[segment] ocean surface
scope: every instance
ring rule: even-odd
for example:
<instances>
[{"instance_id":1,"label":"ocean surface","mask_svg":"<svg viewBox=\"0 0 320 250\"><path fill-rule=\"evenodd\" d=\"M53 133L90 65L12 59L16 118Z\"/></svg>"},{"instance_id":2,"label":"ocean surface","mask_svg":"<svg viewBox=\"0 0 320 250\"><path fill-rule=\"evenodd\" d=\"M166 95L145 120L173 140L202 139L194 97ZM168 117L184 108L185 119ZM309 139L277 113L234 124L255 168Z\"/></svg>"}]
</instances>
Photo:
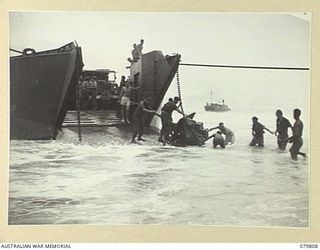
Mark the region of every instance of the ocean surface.
<instances>
[{"instance_id":1,"label":"ocean surface","mask_svg":"<svg viewBox=\"0 0 320 250\"><path fill-rule=\"evenodd\" d=\"M255 114L233 111L221 113L199 111L194 119L203 123L208 128L215 126L222 120L228 128L235 132L236 138L235 144L224 149L213 149L211 140L201 147L183 147L163 146L157 142L157 135L145 135L147 141L136 145L129 143L130 135L115 128L101 128L97 130L84 130L82 143L78 143L76 132L65 128L56 141L10 141L9 198L8 224L153 224L272 227L309 227L309 164L308 159L299 158L296 162L291 160L288 151L280 152L277 148L275 136L265 132L265 148L253 148L248 146L251 139L251 117ZM273 112L259 113L259 121L274 131L275 127L275 117ZM304 144L301 151L308 153L309 136L308 121L301 117L305 125L304 134ZM286 116L293 123L292 114Z\"/></svg>"}]
</instances>

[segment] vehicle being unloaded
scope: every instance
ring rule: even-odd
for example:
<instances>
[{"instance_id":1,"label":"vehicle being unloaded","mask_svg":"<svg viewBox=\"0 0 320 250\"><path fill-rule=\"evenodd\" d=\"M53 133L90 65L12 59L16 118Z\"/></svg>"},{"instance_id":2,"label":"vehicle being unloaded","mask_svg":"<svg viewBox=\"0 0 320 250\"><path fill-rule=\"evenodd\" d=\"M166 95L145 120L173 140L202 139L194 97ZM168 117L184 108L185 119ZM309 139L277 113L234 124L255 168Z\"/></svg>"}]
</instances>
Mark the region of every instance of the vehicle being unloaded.
<instances>
[{"instance_id":1,"label":"vehicle being unloaded","mask_svg":"<svg viewBox=\"0 0 320 250\"><path fill-rule=\"evenodd\" d=\"M119 97L120 91L118 84L116 82L116 72L112 70L106 69L98 69L96 70L84 70L81 75L81 78L79 83L80 91L80 102L81 110L112 110L116 109L117 102L119 101Z\"/></svg>"}]
</instances>

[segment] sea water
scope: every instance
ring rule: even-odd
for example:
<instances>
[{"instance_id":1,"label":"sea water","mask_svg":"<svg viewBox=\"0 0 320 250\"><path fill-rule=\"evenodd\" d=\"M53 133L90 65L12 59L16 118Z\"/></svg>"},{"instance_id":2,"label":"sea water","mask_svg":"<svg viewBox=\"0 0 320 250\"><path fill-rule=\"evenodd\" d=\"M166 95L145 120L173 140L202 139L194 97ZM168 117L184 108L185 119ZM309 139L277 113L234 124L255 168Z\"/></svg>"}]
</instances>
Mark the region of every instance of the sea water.
<instances>
[{"instance_id":1,"label":"sea water","mask_svg":"<svg viewBox=\"0 0 320 250\"><path fill-rule=\"evenodd\" d=\"M234 131L236 138L235 144L222 149L213 149L211 140L201 147L183 147L163 146L157 141L157 135L146 135L146 143L130 144L130 133L125 133L116 128L101 128L95 131L83 130L83 142L78 144L78 137L75 131L65 128L55 141L10 141L9 191L9 201L8 220L9 224L158 224L191 225L236 226L281 227L309 227L309 166L308 159L301 158L297 161L291 161L288 149L291 145L287 145L287 151L282 152L277 149L276 137L265 132L265 148L248 147L251 137L251 117L256 114L233 111L221 113L199 111L194 118L198 121L203 121L206 128L217 126L221 120L227 127ZM259 121L271 129L275 130L275 119L274 112L259 113ZM304 144L301 151L308 153L308 120L303 120L305 125L304 134ZM287 117L292 121L291 115Z\"/></svg>"}]
</instances>

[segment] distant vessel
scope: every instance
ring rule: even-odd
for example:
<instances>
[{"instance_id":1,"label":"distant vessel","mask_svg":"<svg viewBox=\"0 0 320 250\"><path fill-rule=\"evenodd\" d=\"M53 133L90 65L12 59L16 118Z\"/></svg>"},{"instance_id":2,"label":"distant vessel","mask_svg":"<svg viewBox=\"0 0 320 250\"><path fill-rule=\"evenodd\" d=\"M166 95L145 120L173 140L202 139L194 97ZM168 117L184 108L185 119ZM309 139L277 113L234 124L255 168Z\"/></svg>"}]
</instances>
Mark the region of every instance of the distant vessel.
<instances>
[{"instance_id":1,"label":"distant vessel","mask_svg":"<svg viewBox=\"0 0 320 250\"><path fill-rule=\"evenodd\" d=\"M205 111L223 112L229 111L231 110L224 102L224 100L222 100L222 104L218 103L213 103L212 100L212 91L210 92L211 96L211 103L207 102L205 106L204 105Z\"/></svg>"},{"instance_id":2,"label":"distant vessel","mask_svg":"<svg viewBox=\"0 0 320 250\"><path fill-rule=\"evenodd\" d=\"M72 42L57 49L37 52L33 49L28 48L23 50L22 55L10 57L10 139L16 139L41 140L55 139L59 130L60 130L73 94L83 66L81 48L76 44Z\"/></svg>"}]
</instances>

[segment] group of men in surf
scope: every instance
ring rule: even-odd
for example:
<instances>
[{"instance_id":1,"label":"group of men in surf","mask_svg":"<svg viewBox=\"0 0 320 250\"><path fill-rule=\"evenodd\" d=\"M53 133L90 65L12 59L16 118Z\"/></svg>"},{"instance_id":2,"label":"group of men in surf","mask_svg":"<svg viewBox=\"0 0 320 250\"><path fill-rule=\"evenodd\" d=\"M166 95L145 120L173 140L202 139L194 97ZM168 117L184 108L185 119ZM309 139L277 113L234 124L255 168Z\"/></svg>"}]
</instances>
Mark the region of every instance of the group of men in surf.
<instances>
[{"instance_id":1,"label":"group of men in surf","mask_svg":"<svg viewBox=\"0 0 320 250\"><path fill-rule=\"evenodd\" d=\"M289 151L293 160L297 160L299 155L304 157L307 157L306 153L300 152L300 150L303 144L303 137L302 139L303 131L303 123L300 119L301 111L300 109L294 109L293 113L293 117L295 121L293 127L288 119L284 117L282 112L279 108L275 114L277 118L276 121L276 131L274 132L271 131L259 122L257 117L252 117L252 121L253 123L252 128L252 132L253 138L249 145L252 146L264 147L264 130L267 130L268 132L277 136L277 142L279 150L285 150L288 143L293 143ZM292 135L290 138L287 131L290 127L292 131Z\"/></svg>"},{"instance_id":2,"label":"group of men in surf","mask_svg":"<svg viewBox=\"0 0 320 250\"><path fill-rule=\"evenodd\" d=\"M273 132L259 122L256 116L252 117L252 139L249 145L252 146L264 147L264 132L265 130L274 135L277 136L277 142L279 150L285 150L288 143L293 143L289 151L293 160L298 160L298 155L306 157L305 153L300 152L303 142L302 136L303 132L303 122L300 120L301 110L296 108L293 112L293 116L295 120L293 127L289 120L283 116L282 110L276 110L276 131ZM139 103L133 115L133 133L131 141L132 143L136 143L136 137L138 136L137 140L144 141L142 137L144 130L144 112L154 114L160 117L161 119L162 126L158 140L164 144L171 144L171 139L175 129L172 117L173 110L179 113L184 117L188 117L180 110L181 102L179 97L170 98L163 106L160 114L150 108L151 97L147 97ZM211 136L209 136L206 140L213 138L213 147L215 148L219 146L224 149L226 145L233 144L235 141L235 136L232 130L226 127L221 121L218 126L206 130L209 132L216 129L219 130ZM288 132L289 127L292 131L292 136L289 137Z\"/></svg>"},{"instance_id":3,"label":"group of men in surf","mask_svg":"<svg viewBox=\"0 0 320 250\"><path fill-rule=\"evenodd\" d=\"M252 139L249 145L252 146L264 147L264 131L266 131L277 136L277 142L279 150L285 150L288 143L292 143L290 150L291 157L293 160L297 160L299 155L306 157L305 153L300 152L303 142L302 136L303 130L303 122L300 120L301 110L295 109L293 112L293 116L295 120L293 127L288 119L284 117L281 110L276 110L276 131L273 132L259 122L256 116L252 117ZM133 132L131 142L136 144L136 136L138 141L145 141L142 137L145 126L144 113L150 113L159 116L161 119L162 126L158 140L158 141L163 143L163 145L172 144L175 133L175 128L172 117L173 110L179 113L185 118L189 119L193 119L188 116L186 116L180 108L182 104L179 97L169 98L168 102L162 106L161 114L159 114L150 108L151 97L147 97L140 102L133 114L132 122L133 128ZM209 132L217 129L218 131L212 135L207 137L203 142L213 138L213 147L216 148L219 146L224 149L229 144L233 144L235 141L235 136L232 130L224 126L224 122L220 122L218 126L205 130ZM139 87L131 87L129 80L125 81L124 75L121 82L123 83L120 96L121 114L123 124L124 123L130 123L129 119L130 97L131 90L141 88ZM133 44L132 59L127 58L131 63L137 61L142 55L144 41L142 38L139 45ZM292 128L292 136L288 137L288 129Z\"/></svg>"}]
</instances>

